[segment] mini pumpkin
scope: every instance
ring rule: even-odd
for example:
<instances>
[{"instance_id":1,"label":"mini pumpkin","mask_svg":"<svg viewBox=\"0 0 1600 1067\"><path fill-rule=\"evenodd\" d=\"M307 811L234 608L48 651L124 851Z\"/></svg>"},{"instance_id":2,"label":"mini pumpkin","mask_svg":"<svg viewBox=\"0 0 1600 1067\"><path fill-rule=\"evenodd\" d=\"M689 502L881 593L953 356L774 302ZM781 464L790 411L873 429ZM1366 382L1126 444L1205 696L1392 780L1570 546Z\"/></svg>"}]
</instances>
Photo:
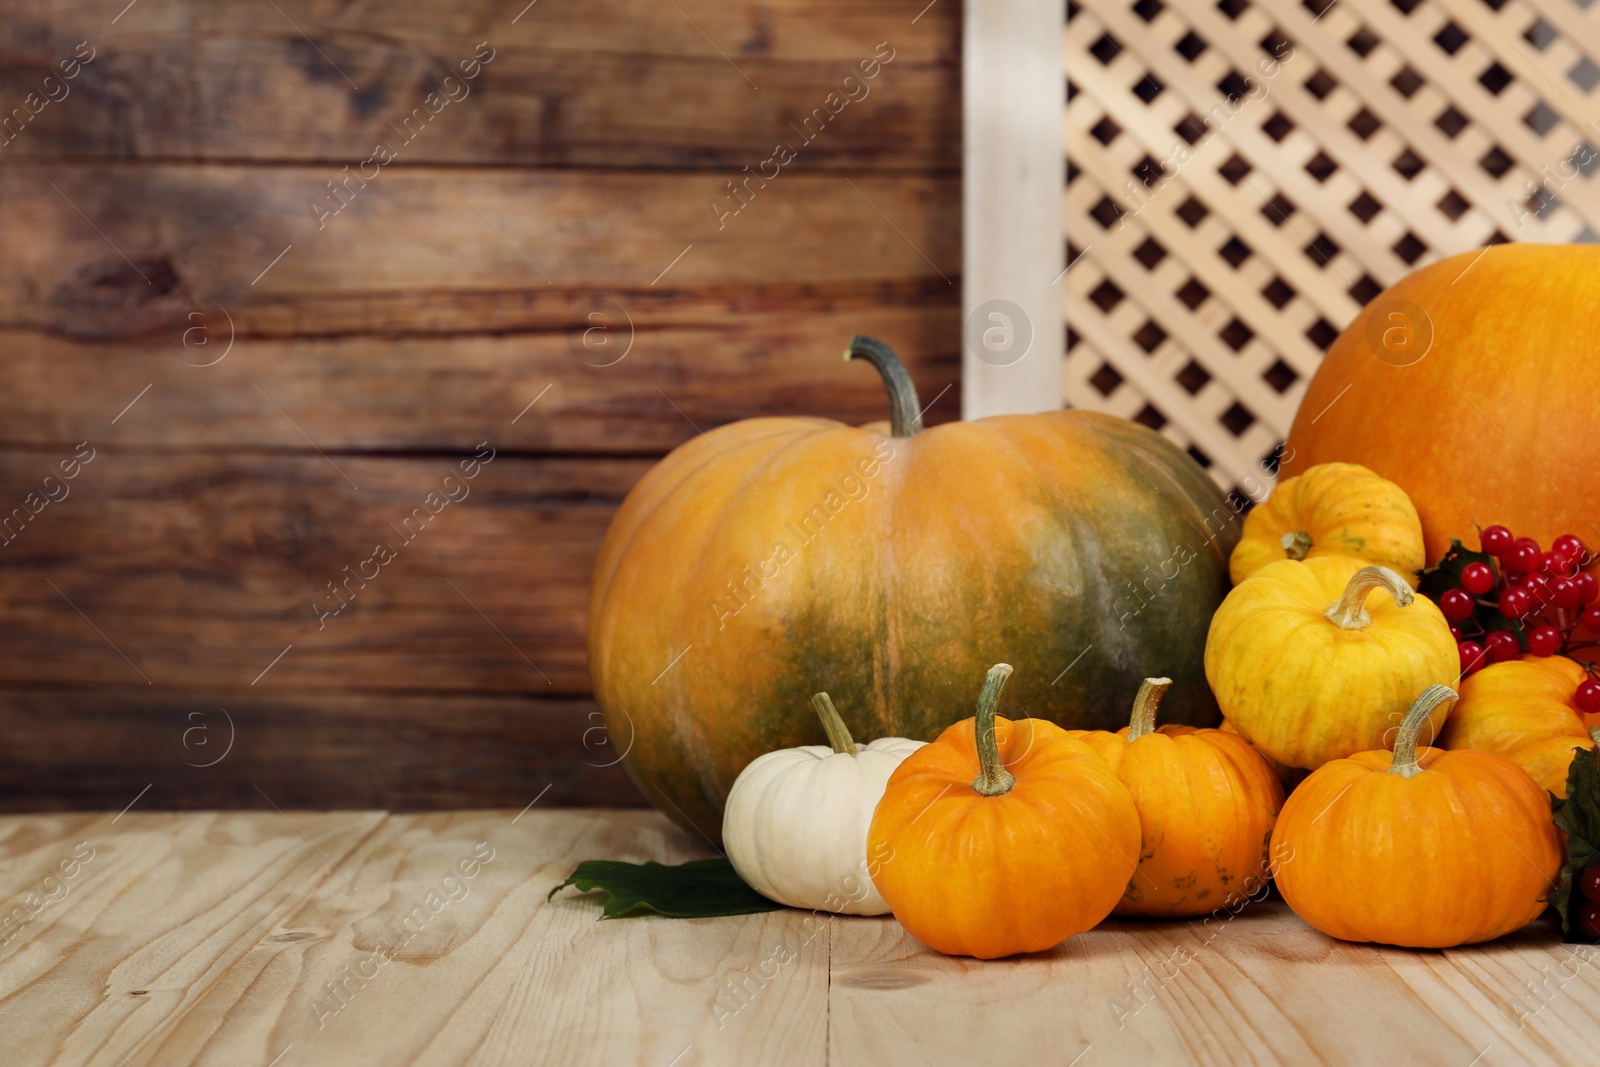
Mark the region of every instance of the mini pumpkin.
<instances>
[{"instance_id":1,"label":"mini pumpkin","mask_svg":"<svg viewBox=\"0 0 1600 1067\"><path fill-rule=\"evenodd\" d=\"M1283 788L1261 755L1238 734L1178 725L1154 726L1161 697L1171 682L1165 678L1146 678L1136 697L1129 726L1119 731L1068 731L1068 735L1082 740L1106 761L1131 793L1142 824L1138 866L1114 912L1119 915L1180 917L1208 913L1225 904L1230 894L1251 892L1265 882L1270 834L1283 801Z\"/></svg>"},{"instance_id":2,"label":"mini pumpkin","mask_svg":"<svg viewBox=\"0 0 1600 1067\"><path fill-rule=\"evenodd\" d=\"M1473 750L1416 749L1419 735L1456 694L1445 685L1426 688L1403 718L1393 751L1375 750L1331 762L1311 774L1286 801L1273 834L1274 878L1287 903L1305 922L1334 938L1418 948L1442 948L1490 940L1521 928L1543 912L1563 863L1562 846L1551 817L1548 796L1521 767L1501 756Z\"/></svg>"},{"instance_id":3,"label":"mini pumpkin","mask_svg":"<svg viewBox=\"0 0 1600 1067\"><path fill-rule=\"evenodd\" d=\"M987 959L1047 949L1090 928L1112 912L1134 871L1140 842L1140 818L1129 791L1094 751L1049 721L1030 718L1011 721L994 714L1010 665L997 664L988 672L975 716L950 726L934 741L905 759L891 777L869 830L869 854L882 859L873 879L898 920L913 935L939 952Z\"/></svg>"},{"instance_id":4,"label":"mini pumpkin","mask_svg":"<svg viewBox=\"0 0 1600 1067\"><path fill-rule=\"evenodd\" d=\"M1359 464L1325 463L1279 482L1267 500L1247 513L1240 542L1230 557L1230 577L1237 586L1269 563L1284 559L1303 560L1324 555L1346 555L1393 569L1415 589L1418 571L1427 566L1421 522L1417 510L1403 489Z\"/></svg>"},{"instance_id":5,"label":"mini pumpkin","mask_svg":"<svg viewBox=\"0 0 1600 1067\"><path fill-rule=\"evenodd\" d=\"M1351 557L1323 556L1300 561L1284 560L1268 564L1231 592L1212 620L1205 653L1206 675L1228 721L1268 757L1293 767L1315 769L1327 761L1386 746L1386 736L1399 723L1413 695L1430 685L1456 681L1460 657L1443 614L1429 599L1416 597L1400 574Z\"/></svg>"},{"instance_id":6,"label":"mini pumpkin","mask_svg":"<svg viewBox=\"0 0 1600 1067\"><path fill-rule=\"evenodd\" d=\"M856 744L827 694L818 692L812 701L829 740L829 746L805 746L768 752L750 763L735 779L724 814L722 840L733 867L748 884L768 898L790 906L857 915L884 915L890 910L870 878L877 865L867 855L867 829L890 776L905 757L923 746L924 742L894 737L876 739L865 746Z\"/></svg>"},{"instance_id":7,"label":"mini pumpkin","mask_svg":"<svg viewBox=\"0 0 1600 1067\"><path fill-rule=\"evenodd\" d=\"M1492 664L1464 679L1461 697L1439 740L1445 749L1471 749L1501 754L1526 769L1545 790L1565 798L1568 772L1575 750L1596 747L1591 731L1600 731L1600 717L1587 717L1577 708L1575 691L1587 676L1583 667L1565 656L1529 657Z\"/></svg>"}]
</instances>

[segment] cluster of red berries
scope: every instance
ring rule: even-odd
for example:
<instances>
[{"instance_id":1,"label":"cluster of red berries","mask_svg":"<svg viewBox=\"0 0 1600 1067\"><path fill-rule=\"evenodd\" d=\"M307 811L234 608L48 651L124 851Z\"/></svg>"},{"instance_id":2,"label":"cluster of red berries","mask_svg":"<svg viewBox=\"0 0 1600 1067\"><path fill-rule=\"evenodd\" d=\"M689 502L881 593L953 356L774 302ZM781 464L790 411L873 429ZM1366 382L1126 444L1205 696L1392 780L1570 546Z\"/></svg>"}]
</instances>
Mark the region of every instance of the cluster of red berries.
<instances>
[{"instance_id":1,"label":"cluster of red berries","mask_svg":"<svg viewBox=\"0 0 1600 1067\"><path fill-rule=\"evenodd\" d=\"M1585 567L1595 560L1579 537L1568 533L1557 538L1546 552L1533 538L1517 537L1504 526L1494 525L1481 532L1482 551L1500 564L1474 561L1462 568L1459 587L1442 592L1437 601L1458 644L1463 676L1473 673L1487 664L1515 659L1524 651L1542 657L1600 646L1600 583ZM1580 710L1600 715L1600 683L1590 666L1590 675L1578 688L1576 698ZM1473 619L1480 606L1497 610L1514 628L1487 629ZM1595 636L1586 642L1576 639L1579 629Z\"/></svg>"},{"instance_id":2,"label":"cluster of red berries","mask_svg":"<svg viewBox=\"0 0 1600 1067\"><path fill-rule=\"evenodd\" d=\"M1577 905L1573 915L1577 926L1585 936L1592 940L1600 940L1600 867L1590 867L1581 872L1576 879L1576 885L1584 900Z\"/></svg>"}]
</instances>

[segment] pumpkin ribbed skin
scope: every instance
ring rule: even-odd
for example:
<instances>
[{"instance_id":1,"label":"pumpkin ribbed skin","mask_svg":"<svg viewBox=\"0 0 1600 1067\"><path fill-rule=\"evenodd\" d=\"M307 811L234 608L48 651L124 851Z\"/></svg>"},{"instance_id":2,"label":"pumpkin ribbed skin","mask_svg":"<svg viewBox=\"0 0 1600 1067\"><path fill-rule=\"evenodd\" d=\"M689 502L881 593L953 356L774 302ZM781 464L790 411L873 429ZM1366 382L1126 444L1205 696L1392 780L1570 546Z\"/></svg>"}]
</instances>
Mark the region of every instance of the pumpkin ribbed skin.
<instances>
[{"instance_id":1,"label":"pumpkin ribbed skin","mask_svg":"<svg viewBox=\"0 0 1600 1067\"><path fill-rule=\"evenodd\" d=\"M675 820L717 840L727 791L740 769L764 752L822 740L808 697L823 688L850 709L859 734L930 740L965 711L968 697L959 683L1003 658L1019 668L1004 707L1076 727L1112 729L1123 722L1146 663L1158 658L1175 682L1165 706L1172 721L1211 726L1218 711L1204 680L1201 653L1206 624L1227 590L1226 562L1239 526L1218 489L1189 457L1157 434L1122 419L1074 411L946 424L901 438L820 418L759 418L720 427L677 448L634 487L611 525L594 571L589 626L589 665L613 743L629 746L624 765L649 799Z\"/></svg>"},{"instance_id":2,"label":"pumpkin ribbed skin","mask_svg":"<svg viewBox=\"0 0 1600 1067\"><path fill-rule=\"evenodd\" d=\"M1402 608L1386 589L1371 591L1364 602L1371 623L1361 629L1344 629L1325 616L1328 609L1340 599L1351 579L1367 565L1363 560L1337 556L1271 562L1232 591L1213 619L1205 652L1206 672L1224 713L1235 728L1267 756L1286 765L1313 770L1330 760L1385 746L1415 694L1432 684L1454 683L1459 673L1459 654L1442 613L1432 602L1419 596ZM1431 723L1433 732L1442 724L1446 710L1438 708Z\"/></svg>"},{"instance_id":3,"label":"pumpkin ribbed skin","mask_svg":"<svg viewBox=\"0 0 1600 1067\"><path fill-rule=\"evenodd\" d=\"M1435 949L1490 940L1523 927L1543 911L1562 863L1562 847L1551 818L1548 797L1524 770L1502 757L1480 752L1426 749L1416 755L1422 771L1409 778L1388 773L1392 752L1376 750L1326 764L1301 783L1283 806L1272 838L1276 885L1296 914L1321 932L1343 940Z\"/></svg>"},{"instance_id":4,"label":"pumpkin ribbed skin","mask_svg":"<svg viewBox=\"0 0 1600 1067\"><path fill-rule=\"evenodd\" d=\"M1580 665L1562 656L1529 657L1490 665L1463 680L1460 700L1444 727L1439 743L1446 749L1471 749L1496 753L1522 766L1545 790L1565 798L1569 767L1575 750L1596 747L1587 729L1587 717L1576 707L1576 688L1587 676Z\"/></svg>"},{"instance_id":5,"label":"pumpkin ribbed skin","mask_svg":"<svg viewBox=\"0 0 1600 1067\"><path fill-rule=\"evenodd\" d=\"M868 854L882 860L873 880L904 928L936 951L986 959L1047 949L1094 926L1110 913L1134 871L1140 838L1139 816L1130 794L1100 757L1052 723L1030 718L1012 722L996 717L995 732L1001 764L1016 778L1012 789L1000 796L981 796L970 785L981 769L972 718L951 725L937 740L907 757L892 775L869 828Z\"/></svg>"},{"instance_id":6,"label":"pumpkin ribbed skin","mask_svg":"<svg viewBox=\"0 0 1600 1067\"><path fill-rule=\"evenodd\" d=\"M1309 773L1306 769L1288 766L1268 756L1253 745L1251 747L1266 764L1280 784L1284 795L1287 796ZM1236 727L1224 717L1217 729L1225 733L1243 737Z\"/></svg>"},{"instance_id":7,"label":"pumpkin ribbed skin","mask_svg":"<svg viewBox=\"0 0 1600 1067\"><path fill-rule=\"evenodd\" d=\"M1416 588L1418 571L1426 566L1422 530L1415 507L1400 487L1356 464L1329 462L1279 482L1267 500L1247 514L1240 542L1230 558L1230 575L1237 585L1269 563L1286 558L1305 559L1325 555L1346 555L1391 568ZM1290 548L1284 546L1285 537L1300 540Z\"/></svg>"},{"instance_id":8,"label":"pumpkin ribbed skin","mask_svg":"<svg viewBox=\"0 0 1600 1067\"><path fill-rule=\"evenodd\" d=\"M1476 548L1478 527L1502 522L1546 546L1564 532L1590 537L1595 501L1600 498L1600 465L1593 462L1595 400L1600 386L1600 246L1511 243L1464 253L1416 270L1367 304L1326 353L1308 386L1288 437L1281 474L1290 478L1317 464L1340 461L1362 464L1406 490L1421 516L1429 562L1440 559L1455 537ZM1417 311L1425 312L1433 340L1425 356L1409 366L1396 366L1412 357L1383 349L1384 330L1425 326Z\"/></svg>"},{"instance_id":9,"label":"pumpkin ribbed skin","mask_svg":"<svg viewBox=\"0 0 1600 1067\"><path fill-rule=\"evenodd\" d=\"M1113 912L1118 915L1179 917L1205 914L1230 903L1230 895L1250 894L1267 880L1267 846L1283 797L1282 787L1261 755L1242 737L1219 730L1167 725L1129 742L1127 727L1115 733L1067 731L1102 757L1130 792L1140 815L1141 839L1138 868Z\"/></svg>"}]
</instances>

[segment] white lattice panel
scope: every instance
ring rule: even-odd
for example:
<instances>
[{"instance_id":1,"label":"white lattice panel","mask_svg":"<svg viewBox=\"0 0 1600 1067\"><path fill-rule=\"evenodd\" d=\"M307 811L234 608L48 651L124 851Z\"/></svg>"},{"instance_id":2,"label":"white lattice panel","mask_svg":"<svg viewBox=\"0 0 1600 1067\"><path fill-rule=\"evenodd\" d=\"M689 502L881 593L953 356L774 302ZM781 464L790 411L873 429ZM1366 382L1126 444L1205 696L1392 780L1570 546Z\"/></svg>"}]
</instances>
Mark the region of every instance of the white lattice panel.
<instances>
[{"instance_id":1,"label":"white lattice panel","mask_svg":"<svg viewBox=\"0 0 1600 1067\"><path fill-rule=\"evenodd\" d=\"M1067 269L1064 279L1069 403L1138 419L1190 450L1226 489L1268 468L1322 352L1360 307L1414 267L1481 245L1511 240L1562 242L1600 239L1600 0L1068 0L1064 33Z\"/></svg>"}]
</instances>

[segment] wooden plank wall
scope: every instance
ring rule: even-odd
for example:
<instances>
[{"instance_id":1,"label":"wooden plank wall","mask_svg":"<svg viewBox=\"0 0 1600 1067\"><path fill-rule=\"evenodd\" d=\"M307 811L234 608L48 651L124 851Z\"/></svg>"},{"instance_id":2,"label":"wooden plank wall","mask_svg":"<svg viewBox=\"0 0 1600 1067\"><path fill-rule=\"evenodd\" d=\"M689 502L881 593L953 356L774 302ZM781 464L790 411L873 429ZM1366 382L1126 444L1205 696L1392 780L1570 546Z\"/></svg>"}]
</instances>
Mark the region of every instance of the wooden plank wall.
<instances>
[{"instance_id":1,"label":"wooden plank wall","mask_svg":"<svg viewBox=\"0 0 1600 1067\"><path fill-rule=\"evenodd\" d=\"M809 413L858 422L883 417L875 376L837 357L852 332L877 334L905 354L936 422L959 415L960 6L952 0L556 0L438 3L11 0L0 23L0 365L0 757L0 808L121 808L149 785L140 807L393 807L638 803L594 715L583 645L588 574L611 513L656 457L708 427L754 414ZM795 150L765 185L744 176L764 169L781 142ZM402 525L435 492L459 497ZM863 61L879 63L873 79L844 83Z\"/></svg>"}]
</instances>

